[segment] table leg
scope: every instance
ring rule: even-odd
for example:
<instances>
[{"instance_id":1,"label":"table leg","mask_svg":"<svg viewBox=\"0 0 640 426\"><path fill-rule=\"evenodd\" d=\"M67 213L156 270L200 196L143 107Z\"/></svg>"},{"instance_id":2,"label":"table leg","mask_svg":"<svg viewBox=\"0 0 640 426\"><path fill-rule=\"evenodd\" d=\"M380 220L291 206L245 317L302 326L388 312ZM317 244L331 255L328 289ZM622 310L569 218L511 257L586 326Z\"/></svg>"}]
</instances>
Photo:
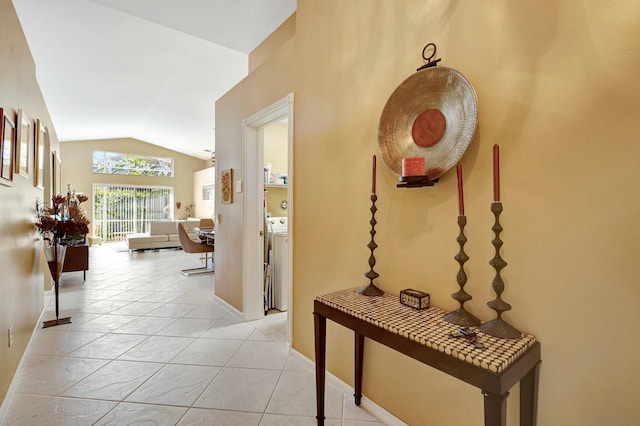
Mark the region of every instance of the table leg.
<instances>
[{"instance_id":1,"label":"table leg","mask_svg":"<svg viewBox=\"0 0 640 426\"><path fill-rule=\"evenodd\" d=\"M537 405L539 373L540 361L520 380L520 426L536 426L537 422Z\"/></svg>"},{"instance_id":2,"label":"table leg","mask_svg":"<svg viewBox=\"0 0 640 426\"><path fill-rule=\"evenodd\" d=\"M509 391L502 395L495 395L485 391L482 391L484 398L484 406L485 426L506 426L506 419L507 399L509 395Z\"/></svg>"},{"instance_id":3,"label":"table leg","mask_svg":"<svg viewBox=\"0 0 640 426\"><path fill-rule=\"evenodd\" d=\"M323 426L324 424L325 381L326 351L326 318L314 312L315 351L316 381L317 425L319 426Z\"/></svg>"},{"instance_id":4,"label":"table leg","mask_svg":"<svg viewBox=\"0 0 640 426\"><path fill-rule=\"evenodd\" d=\"M354 397L356 406L360 406L361 402L362 392L363 365L364 343L364 336L356 331L355 334L355 390Z\"/></svg>"}]
</instances>

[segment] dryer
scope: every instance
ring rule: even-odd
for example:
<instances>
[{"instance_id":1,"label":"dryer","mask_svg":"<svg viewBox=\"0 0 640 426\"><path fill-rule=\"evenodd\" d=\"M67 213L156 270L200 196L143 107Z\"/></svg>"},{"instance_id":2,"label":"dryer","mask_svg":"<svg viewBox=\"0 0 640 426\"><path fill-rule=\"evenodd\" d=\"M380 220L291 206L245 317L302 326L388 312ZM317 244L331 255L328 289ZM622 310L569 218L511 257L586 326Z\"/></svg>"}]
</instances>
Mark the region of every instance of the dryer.
<instances>
[{"instance_id":1,"label":"dryer","mask_svg":"<svg viewBox=\"0 0 640 426\"><path fill-rule=\"evenodd\" d=\"M267 233L269 252L269 261L270 275L271 279L268 287L266 300L269 308L274 308L285 312L288 308L289 259L288 240L288 217L271 217L266 219L268 226Z\"/></svg>"},{"instance_id":2,"label":"dryer","mask_svg":"<svg viewBox=\"0 0 640 426\"><path fill-rule=\"evenodd\" d=\"M284 232L274 233L273 245L274 249L274 264L272 269L273 279L273 295L274 307L280 311L287 311L288 307L289 260L288 239L288 234Z\"/></svg>"}]
</instances>

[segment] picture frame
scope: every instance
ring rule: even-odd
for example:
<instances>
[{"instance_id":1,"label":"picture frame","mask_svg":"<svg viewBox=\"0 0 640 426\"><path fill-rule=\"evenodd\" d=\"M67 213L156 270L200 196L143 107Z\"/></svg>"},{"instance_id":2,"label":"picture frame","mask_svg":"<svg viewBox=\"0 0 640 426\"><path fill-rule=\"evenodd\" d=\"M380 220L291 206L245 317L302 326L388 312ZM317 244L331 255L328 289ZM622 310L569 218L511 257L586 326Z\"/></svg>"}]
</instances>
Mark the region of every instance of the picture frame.
<instances>
[{"instance_id":1,"label":"picture frame","mask_svg":"<svg viewBox=\"0 0 640 426\"><path fill-rule=\"evenodd\" d=\"M21 108L19 110L16 125L16 137L17 141L16 146L15 164L14 168L18 171L19 175L28 178L30 174L30 153L32 144L31 140L33 137L33 130L31 121Z\"/></svg>"},{"instance_id":2,"label":"picture frame","mask_svg":"<svg viewBox=\"0 0 640 426\"><path fill-rule=\"evenodd\" d=\"M57 153L56 156L57 163L56 164L56 179L57 185L55 188L57 194L62 194L62 182L61 175L62 165L62 161L59 153Z\"/></svg>"},{"instance_id":3,"label":"picture frame","mask_svg":"<svg viewBox=\"0 0 640 426\"><path fill-rule=\"evenodd\" d=\"M0 167L0 183L6 186L12 186L14 172L16 135L15 124L5 112L4 109L0 109L1 125L1 135L0 152L2 157Z\"/></svg>"},{"instance_id":4,"label":"picture frame","mask_svg":"<svg viewBox=\"0 0 640 426\"><path fill-rule=\"evenodd\" d=\"M213 201L214 199L214 193L215 187L214 183L207 183L202 186L202 200L205 201Z\"/></svg>"},{"instance_id":5,"label":"picture frame","mask_svg":"<svg viewBox=\"0 0 640 426\"><path fill-rule=\"evenodd\" d=\"M221 172L221 182L222 204L229 204L233 203L233 169L228 169Z\"/></svg>"},{"instance_id":6,"label":"picture frame","mask_svg":"<svg viewBox=\"0 0 640 426\"><path fill-rule=\"evenodd\" d=\"M34 186L40 189L44 189L44 183L45 147L46 128L40 119L36 119L35 123L34 132Z\"/></svg>"},{"instance_id":7,"label":"picture frame","mask_svg":"<svg viewBox=\"0 0 640 426\"><path fill-rule=\"evenodd\" d=\"M57 156L56 151L51 151L50 176L50 195L54 196L59 194L58 188L57 169Z\"/></svg>"}]
</instances>

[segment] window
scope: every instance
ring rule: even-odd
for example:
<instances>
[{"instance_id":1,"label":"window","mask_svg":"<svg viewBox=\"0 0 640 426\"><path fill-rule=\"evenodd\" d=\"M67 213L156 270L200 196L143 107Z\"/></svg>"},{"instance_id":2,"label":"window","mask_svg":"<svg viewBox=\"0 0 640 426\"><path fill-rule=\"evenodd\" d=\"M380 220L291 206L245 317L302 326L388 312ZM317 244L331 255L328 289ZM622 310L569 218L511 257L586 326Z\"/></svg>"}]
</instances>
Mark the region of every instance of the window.
<instances>
[{"instance_id":1,"label":"window","mask_svg":"<svg viewBox=\"0 0 640 426\"><path fill-rule=\"evenodd\" d=\"M93 173L100 174L112 174L125 175L174 177L174 162L173 158L110 152L100 151L93 151Z\"/></svg>"},{"instance_id":2,"label":"window","mask_svg":"<svg viewBox=\"0 0 640 426\"><path fill-rule=\"evenodd\" d=\"M202 187L202 199L205 201L210 201L214 200L214 193L215 187L214 183L210 183L208 184L204 184Z\"/></svg>"},{"instance_id":3,"label":"window","mask_svg":"<svg viewBox=\"0 0 640 426\"><path fill-rule=\"evenodd\" d=\"M148 232L150 221L159 220L173 220L173 188L156 186L150 187L139 186L103 185L95 184L93 188L93 234L100 237L105 241L116 241L125 239L126 234Z\"/></svg>"}]
</instances>

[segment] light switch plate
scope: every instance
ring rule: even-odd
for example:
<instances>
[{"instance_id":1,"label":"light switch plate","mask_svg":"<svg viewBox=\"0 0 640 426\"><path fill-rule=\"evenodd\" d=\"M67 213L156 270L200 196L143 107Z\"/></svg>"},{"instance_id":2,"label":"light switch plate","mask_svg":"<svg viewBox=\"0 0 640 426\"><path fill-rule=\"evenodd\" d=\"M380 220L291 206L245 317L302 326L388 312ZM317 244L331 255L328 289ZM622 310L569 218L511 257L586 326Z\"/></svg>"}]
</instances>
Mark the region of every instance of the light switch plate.
<instances>
[{"instance_id":1,"label":"light switch plate","mask_svg":"<svg viewBox=\"0 0 640 426\"><path fill-rule=\"evenodd\" d=\"M237 193L241 193L242 191L242 180L236 180L235 183L235 192Z\"/></svg>"}]
</instances>

